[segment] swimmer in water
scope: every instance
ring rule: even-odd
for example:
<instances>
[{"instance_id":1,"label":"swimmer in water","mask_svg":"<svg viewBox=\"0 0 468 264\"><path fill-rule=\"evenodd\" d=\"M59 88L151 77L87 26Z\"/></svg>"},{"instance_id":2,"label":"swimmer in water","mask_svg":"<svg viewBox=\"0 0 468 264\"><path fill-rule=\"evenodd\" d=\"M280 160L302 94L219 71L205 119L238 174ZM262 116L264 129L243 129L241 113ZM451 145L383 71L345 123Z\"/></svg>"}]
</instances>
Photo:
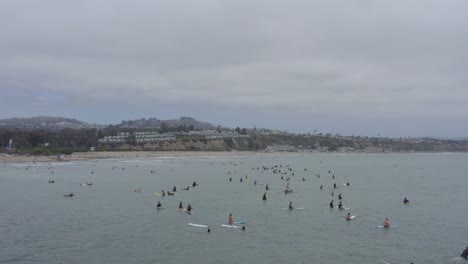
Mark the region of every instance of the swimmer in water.
<instances>
[{"instance_id":1,"label":"swimmer in water","mask_svg":"<svg viewBox=\"0 0 468 264\"><path fill-rule=\"evenodd\" d=\"M405 197L403 202L405 203L403 204L408 204L410 201L406 198L408 197Z\"/></svg>"},{"instance_id":2,"label":"swimmer in water","mask_svg":"<svg viewBox=\"0 0 468 264\"><path fill-rule=\"evenodd\" d=\"M390 224L388 218L385 218L383 225L384 228L390 228Z\"/></svg>"},{"instance_id":3,"label":"swimmer in water","mask_svg":"<svg viewBox=\"0 0 468 264\"><path fill-rule=\"evenodd\" d=\"M345 219L347 220L351 220L351 216L350 213L348 213Z\"/></svg>"}]
</instances>

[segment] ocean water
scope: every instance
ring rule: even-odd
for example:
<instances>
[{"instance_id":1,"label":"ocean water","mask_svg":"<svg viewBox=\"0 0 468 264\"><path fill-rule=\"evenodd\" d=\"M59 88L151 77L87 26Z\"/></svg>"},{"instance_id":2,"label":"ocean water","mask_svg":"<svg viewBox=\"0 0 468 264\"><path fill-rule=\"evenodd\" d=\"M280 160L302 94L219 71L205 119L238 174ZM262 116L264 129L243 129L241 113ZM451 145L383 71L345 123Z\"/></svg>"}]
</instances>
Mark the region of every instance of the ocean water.
<instances>
[{"instance_id":1,"label":"ocean water","mask_svg":"<svg viewBox=\"0 0 468 264\"><path fill-rule=\"evenodd\" d=\"M467 263L457 257L468 244L468 154L352 154L346 155L314 154L257 155L233 157L158 158L133 160L120 159L46 164L7 164L0 166L0 263L278 263L383 263L379 258L389 263ZM233 214L234 221L245 220L246 230L220 227L227 221L229 213ZM343 203L349 210L329 209L332 198L337 206L339 192L343 197ZM161 197L153 193L172 189L174 185L179 189L174 197ZM180 201L193 207L192 215L176 210ZM399 228L386 230L378 227L386 217ZM294 193L285 195L282 191L286 188L286 177ZM188 223L210 225L210 234L206 228L191 227ZM266 202L261 200L267 183L270 187ZM191 185L194 180L200 185L187 191L179 190ZM290 203L305 210L284 210ZM343 220L348 212L357 217L351 221ZM285 174L274 174L271 168L275 165ZM71 192L76 193L80 197L70 198L62 196ZM155 210L158 200L163 204L164 210ZM402 203L404 196L412 200L408 206ZM92 182L93 186L80 186L86 182ZM47 180L56 180L50 185ZM142 192L133 192L140 187ZM338 188L332 189L335 182Z\"/></svg>"}]
</instances>

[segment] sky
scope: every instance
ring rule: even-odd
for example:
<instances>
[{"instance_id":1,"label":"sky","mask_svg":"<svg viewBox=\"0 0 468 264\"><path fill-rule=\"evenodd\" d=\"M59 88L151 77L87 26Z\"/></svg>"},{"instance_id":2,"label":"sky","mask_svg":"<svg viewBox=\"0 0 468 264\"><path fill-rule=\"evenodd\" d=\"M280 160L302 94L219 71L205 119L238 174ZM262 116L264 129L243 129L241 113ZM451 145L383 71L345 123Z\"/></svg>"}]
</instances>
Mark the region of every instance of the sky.
<instances>
[{"instance_id":1,"label":"sky","mask_svg":"<svg viewBox=\"0 0 468 264\"><path fill-rule=\"evenodd\" d=\"M20 1L0 0L0 119L43 115L68 117L91 123L116 124L123 120L153 117L160 119L173 119L186 116L226 127L251 127L276 129L299 133L318 132L368 136L409 137L431 136L444 137L468 137L468 0L410 0L406 1L350 0L265 1L181 0L174 1L140 0Z\"/></svg>"}]
</instances>

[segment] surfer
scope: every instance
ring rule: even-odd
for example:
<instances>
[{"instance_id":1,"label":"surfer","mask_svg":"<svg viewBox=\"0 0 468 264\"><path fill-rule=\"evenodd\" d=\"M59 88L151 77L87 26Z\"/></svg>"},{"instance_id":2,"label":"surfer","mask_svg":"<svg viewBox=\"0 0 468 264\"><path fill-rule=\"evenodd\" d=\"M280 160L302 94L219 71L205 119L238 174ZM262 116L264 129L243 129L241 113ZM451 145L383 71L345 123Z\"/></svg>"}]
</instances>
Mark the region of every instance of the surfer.
<instances>
[{"instance_id":1,"label":"surfer","mask_svg":"<svg viewBox=\"0 0 468 264\"><path fill-rule=\"evenodd\" d=\"M292 202L290 202L288 207L290 211L291 210L293 209Z\"/></svg>"},{"instance_id":2,"label":"surfer","mask_svg":"<svg viewBox=\"0 0 468 264\"><path fill-rule=\"evenodd\" d=\"M333 188L336 189L336 183L334 183Z\"/></svg>"},{"instance_id":3,"label":"surfer","mask_svg":"<svg viewBox=\"0 0 468 264\"><path fill-rule=\"evenodd\" d=\"M228 219L228 223L229 225L233 225L233 222L232 213L230 213Z\"/></svg>"},{"instance_id":4,"label":"surfer","mask_svg":"<svg viewBox=\"0 0 468 264\"><path fill-rule=\"evenodd\" d=\"M256 179L254 182L254 185L258 184L257 183Z\"/></svg>"},{"instance_id":5,"label":"surfer","mask_svg":"<svg viewBox=\"0 0 468 264\"><path fill-rule=\"evenodd\" d=\"M341 200L342 200L341 192L338 197L340 201Z\"/></svg>"},{"instance_id":6,"label":"surfer","mask_svg":"<svg viewBox=\"0 0 468 264\"><path fill-rule=\"evenodd\" d=\"M165 191L163 190L162 189L161 195L164 196L166 195Z\"/></svg>"},{"instance_id":7,"label":"surfer","mask_svg":"<svg viewBox=\"0 0 468 264\"><path fill-rule=\"evenodd\" d=\"M348 182L345 184L348 186L350 186L350 183Z\"/></svg>"},{"instance_id":8,"label":"surfer","mask_svg":"<svg viewBox=\"0 0 468 264\"><path fill-rule=\"evenodd\" d=\"M173 192L176 192L177 190L176 186L173 187Z\"/></svg>"},{"instance_id":9,"label":"surfer","mask_svg":"<svg viewBox=\"0 0 468 264\"><path fill-rule=\"evenodd\" d=\"M232 182L232 177L231 178L230 176L229 181Z\"/></svg>"},{"instance_id":10,"label":"surfer","mask_svg":"<svg viewBox=\"0 0 468 264\"><path fill-rule=\"evenodd\" d=\"M347 220L351 220L351 216L350 213L348 213L345 219Z\"/></svg>"},{"instance_id":11,"label":"surfer","mask_svg":"<svg viewBox=\"0 0 468 264\"><path fill-rule=\"evenodd\" d=\"M262 198L262 200L266 201L267 200L266 193L267 192L265 192Z\"/></svg>"},{"instance_id":12,"label":"surfer","mask_svg":"<svg viewBox=\"0 0 468 264\"><path fill-rule=\"evenodd\" d=\"M323 189L323 185L321 185L320 188L321 191Z\"/></svg>"},{"instance_id":13,"label":"surfer","mask_svg":"<svg viewBox=\"0 0 468 264\"><path fill-rule=\"evenodd\" d=\"M467 259L468 259L468 246L467 246L460 256L461 257Z\"/></svg>"},{"instance_id":14,"label":"surfer","mask_svg":"<svg viewBox=\"0 0 468 264\"><path fill-rule=\"evenodd\" d=\"M305 178L303 176L302 181L305 181Z\"/></svg>"},{"instance_id":15,"label":"surfer","mask_svg":"<svg viewBox=\"0 0 468 264\"><path fill-rule=\"evenodd\" d=\"M240 180L241 184L243 182L243 178L241 176Z\"/></svg>"},{"instance_id":16,"label":"surfer","mask_svg":"<svg viewBox=\"0 0 468 264\"><path fill-rule=\"evenodd\" d=\"M192 208L190 204L188 204L187 209L188 212L191 212Z\"/></svg>"},{"instance_id":17,"label":"surfer","mask_svg":"<svg viewBox=\"0 0 468 264\"><path fill-rule=\"evenodd\" d=\"M73 197L74 195L74 193L70 193L70 194L63 195L66 197Z\"/></svg>"},{"instance_id":18,"label":"surfer","mask_svg":"<svg viewBox=\"0 0 468 264\"><path fill-rule=\"evenodd\" d=\"M159 200L157 206L158 209L162 207L161 203L160 202Z\"/></svg>"},{"instance_id":19,"label":"surfer","mask_svg":"<svg viewBox=\"0 0 468 264\"><path fill-rule=\"evenodd\" d=\"M182 201L180 201L178 209L180 210L184 210L183 209Z\"/></svg>"},{"instance_id":20,"label":"surfer","mask_svg":"<svg viewBox=\"0 0 468 264\"><path fill-rule=\"evenodd\" d=\"M193 187L199 186L198 185L195 180L192 184L192 188Z\"/></svg>"},{"instance_id":21,"label":"surfer","mask_svg":"<svg viewBox=\"0 0 468 264\"><path fill-rule=\"evenodd\" d=\"M384 228L390 228L390 224L388 218L385 218L383 225Z\"/></svg>"},{"instance_id":22,"label":"surfer","mask_svg":"<svg viewBox=\"0 0 468 264\"><path fill-rule=\"evenodd\" d=\"M343 209L343 206L341 201L340 200L338 207L339 209Z\"/></svg>"},{"instance_id":23,"label":"surfer","mask_svg":"<svg viewBox=\"0 0 468 264\"><path fill-rule=\"evenodd\" d=\"M334 203L333 199L330 203L330 208L334 208L334 206L333 201Z\"/></svg>"},{"instance_id":24,"label":"surfer","mask_svg":"<svg viewBox=\"0 0 468 264\"><path fill-rule=\"evenodd\" d=\"M266 188L266 190L269 190L269 187L267 183Z\"/></svg>"},{"instance_id":25,"label":"surfer","mask_svg":"<svg viewBox=\"0 0 468 264\"><path fill-rule=\"evenodd\" d=\"M403 202L405 203L403 204L408 204L410 201L406 198L408 197L405 197Z\"/></svg>"}]
</instances>

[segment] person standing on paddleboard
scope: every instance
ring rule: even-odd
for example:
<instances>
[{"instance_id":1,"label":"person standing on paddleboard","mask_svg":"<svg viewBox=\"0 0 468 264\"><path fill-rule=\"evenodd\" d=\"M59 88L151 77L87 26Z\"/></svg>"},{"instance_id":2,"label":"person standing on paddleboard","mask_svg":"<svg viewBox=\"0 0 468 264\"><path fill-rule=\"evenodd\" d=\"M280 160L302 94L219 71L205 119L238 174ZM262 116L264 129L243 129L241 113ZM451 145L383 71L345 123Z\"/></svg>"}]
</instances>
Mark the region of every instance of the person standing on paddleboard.
<instances>
[{"instance_id":1,"label":"person standing on paddleboard","mask_svg":"<svg viewBox=\"0 0 468 264\"><path fill-rule=\"evenodd\" d=\"M229 225L233 225L233 222L232 213L230 213L228 219L228 223Z\"/></svg>"}]
</instances>

